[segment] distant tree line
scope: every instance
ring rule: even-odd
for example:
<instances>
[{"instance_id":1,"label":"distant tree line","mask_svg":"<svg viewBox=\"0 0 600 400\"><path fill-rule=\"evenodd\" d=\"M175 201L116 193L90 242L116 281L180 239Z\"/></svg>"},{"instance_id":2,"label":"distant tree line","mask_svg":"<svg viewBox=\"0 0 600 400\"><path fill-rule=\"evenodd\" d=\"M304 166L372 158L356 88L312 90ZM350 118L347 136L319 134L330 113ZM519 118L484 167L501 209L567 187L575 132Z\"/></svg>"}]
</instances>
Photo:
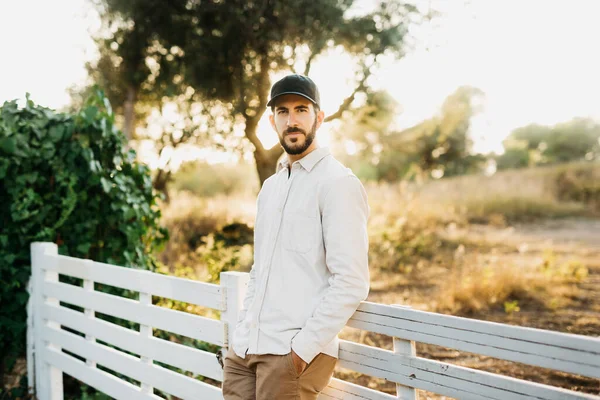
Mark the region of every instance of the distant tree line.
<instances>
[{"instance_id":1,"label":"distant tree line","mask_svg":"<svg viewBox=\"0 0 600 400\"><path fill-rule=\"evenodd\" d=\"M547 126L532 124L515 129L503 143L506 151L496 158L498 169L517 168L539 165L562 163L577 160L595 160L600 158L600 124L592 119L586 118L575 118L570 121L557 124L553 126Z\"/></svg>"},{"instance_id":2,"label":"distant tree line","mask_svg":"<svg viewBox=\"0 0 600 400\"><path fill-rule=\"evenodd\" d=\"M387 92L371 92L367 97L365 104L349 111L349 115L338 128L334 140L337 144L337 155L363 179L394 182L401 179L420 180L483 172L491 165L495 165L498 170L568 162L572 161L600 159L600 124L591 119L579 118L552 126L545 126L534 124L514 129L503 142L505 150L503 154L474 154L471 133L471 120L481 109L485 94L477 88L463 86L447 97L437 114L407 129L399 130L395 128L394 121L399 112L399 105Z\"/></svg>"}]
</instances>

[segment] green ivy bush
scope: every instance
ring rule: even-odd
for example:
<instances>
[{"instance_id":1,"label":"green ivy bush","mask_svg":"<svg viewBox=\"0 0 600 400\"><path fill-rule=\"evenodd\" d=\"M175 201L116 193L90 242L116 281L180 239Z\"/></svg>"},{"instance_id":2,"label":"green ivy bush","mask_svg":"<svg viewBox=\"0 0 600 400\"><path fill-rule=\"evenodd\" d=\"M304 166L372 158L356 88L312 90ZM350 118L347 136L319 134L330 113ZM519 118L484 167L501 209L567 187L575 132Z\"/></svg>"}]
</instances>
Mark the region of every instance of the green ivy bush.
<instances>
[{"instance_id":1,"label":"green ivy bush","mask_svg":"<svg viewBox=\"0 0 600 400\"><path fill-rule=\"evenodd\" d=\"M147 167L135 161L135 152L124 147L124 136L114 125L114 117L109 102L98 89L88 100L81 111L75 114L60 113L34 104L28 97L24 108L19 108L16 101L6 102L0 110L0 282L0 376L11 370L16 360L25 355L26 331L26 304L28 300L26 285L30 275L30 242L44 241L57 243L61 254L142 269L155 270L158 264L153 255L167 240L167 230L159 226L160 212L157 205L157 195L153 192L150 172Z\"/></svg>"}]
</instances>

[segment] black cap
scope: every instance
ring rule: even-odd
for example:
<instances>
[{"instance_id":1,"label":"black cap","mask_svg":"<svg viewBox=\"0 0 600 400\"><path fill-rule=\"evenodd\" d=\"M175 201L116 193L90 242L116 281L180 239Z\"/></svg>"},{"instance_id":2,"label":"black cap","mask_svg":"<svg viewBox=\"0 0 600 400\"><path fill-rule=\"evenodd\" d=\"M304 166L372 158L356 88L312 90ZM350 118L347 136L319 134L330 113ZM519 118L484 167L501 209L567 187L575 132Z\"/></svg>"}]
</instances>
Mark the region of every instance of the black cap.
<instances>
[{"instance_id":1,"label":"black cap","mask_svg":"<svg viewBox=\"0 0 600 400\"><path fill-rule=\"evenodd\" d=\"M272 107L274 99L287 94L293 94L302 96L313 102L316 106L320 108L320 96L319 91L315 83L309 78L303 75L293 74L294 75L289 75L283 78L274 84L271 89L271 97L266 107Z\"/></svg>"}]
</instances>

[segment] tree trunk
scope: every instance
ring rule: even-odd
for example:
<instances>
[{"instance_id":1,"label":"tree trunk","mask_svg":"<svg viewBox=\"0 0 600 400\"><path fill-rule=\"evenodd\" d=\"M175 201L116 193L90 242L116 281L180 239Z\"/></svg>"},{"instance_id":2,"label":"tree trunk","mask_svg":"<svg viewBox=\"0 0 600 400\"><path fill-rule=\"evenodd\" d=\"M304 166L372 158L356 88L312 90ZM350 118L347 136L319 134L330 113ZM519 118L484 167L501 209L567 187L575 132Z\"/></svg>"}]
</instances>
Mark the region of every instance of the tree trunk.
<instances>
[{"instance_id":1,"label":"tree trunk","mask_svg":"<svg viewBox=\"0 0 600 400\"><path fill-rule=\"evenodd\" d=\"M254 158L255 158L258 175L259 175L260 187L264 184L264 181L276 172L277 162L279 158L283 152L283 149L278 144L269 150L256 149L254 152Z\"/></svg>"},{"instance_id":2,"label":"tree trunk","mask_svg":"<svg viewBox=\"0 0 600 400\"><path fill-rule=\"evenodd\" d=\"M160 169L154 179L153 184L154 189L164 195L164 200L168 205L170 201L168 190L168 184L171 180L172 173L171 171L167 171Z\"/></svg>"},{"instance_id":3,"label":"tree trunk","mask_svg":"<svg viewBox=\"0 0 600 400\"><path fill-rule=\"evenodd\" d=\"M262 187L264 181L276 172L277 162L283 151L279 143L274 146L270 149L265 149L257 136L258 121L264 112L251 118L246 118L245 135L255 147L254 156L259 179L260 187Z\"/></svg>"},{"instance_id":4,"label":"tree trunk","mask_svg":"<svg viewBox=\"0 0 600 400\"><path fill-rule=\"evenodd\" d=\"M133 139L135 127L135 111L136 91L134 87L130 85L127 89L127 96L124 105L124 124L123 131L126 138L127 144Z\"/></svg>"}]
</instances>

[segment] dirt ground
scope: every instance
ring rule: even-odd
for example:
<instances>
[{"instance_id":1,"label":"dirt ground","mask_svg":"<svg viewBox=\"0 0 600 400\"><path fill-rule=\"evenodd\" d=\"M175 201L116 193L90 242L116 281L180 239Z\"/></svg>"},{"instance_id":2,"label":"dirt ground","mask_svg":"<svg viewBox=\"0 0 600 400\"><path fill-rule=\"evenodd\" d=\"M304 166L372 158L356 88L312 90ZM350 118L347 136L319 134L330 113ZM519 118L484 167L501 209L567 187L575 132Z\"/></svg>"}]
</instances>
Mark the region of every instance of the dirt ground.
<instances>
[{"instance_id":1,"label":"dirt ground","mask_svg":"<svg viewBox=\"0 0 600 400\"><path fill-rule=\"evenodd\" d=\"M582 335L600 337L600 220L578 219L565 219L502 228L485 225L474 225L461 229L452 227L445 232L448 238L483 243L493 249L494 258L511 262L538 262L544 253L550 250L558 257L577 259L588 268L588 276L584 280L570 284L568 301L553 310L534 304L522 304L519 311L508 315L501 306L484 312L464 316L471 318ZM417 343L417 356L437 360L526 380L593 394L600 394L600 384L599 380L496 359L425 344ZM405 304L417 309L432 311L431 300L439 289L447 280L448 268L430 266L405 274L379 275L373 282L368 301L386 304ZM395 383L381 380L339 369L334 375L387 393L395 394ZM346 328L340 337L391 350L392 342L390 337ZM446 397L426 392L419 392L419 399L450 399Z\"/></svg>"}]
</instances>

